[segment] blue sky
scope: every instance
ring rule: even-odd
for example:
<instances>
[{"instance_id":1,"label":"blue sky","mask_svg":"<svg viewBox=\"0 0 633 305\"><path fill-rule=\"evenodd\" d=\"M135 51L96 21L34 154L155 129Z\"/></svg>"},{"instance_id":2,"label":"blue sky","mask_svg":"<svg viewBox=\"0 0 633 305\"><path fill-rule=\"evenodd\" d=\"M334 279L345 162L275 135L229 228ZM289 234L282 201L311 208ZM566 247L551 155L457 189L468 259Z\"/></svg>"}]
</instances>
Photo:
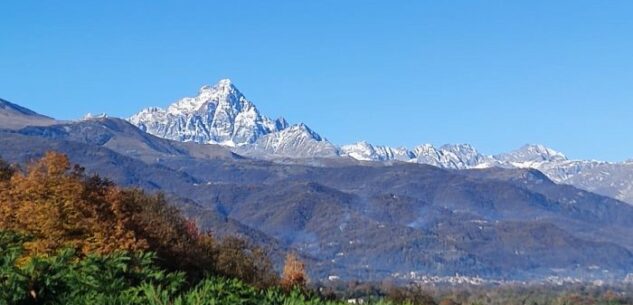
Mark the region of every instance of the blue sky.
<instances>
[{"instance_id":1,"label":"blue sky","mask_svg":"<svg viewBox=\"0 0 633 305\"><path fill-rule=\"evenodd\" d=\"M229 77L266 116L284 116L291 122L304 122L338 145L363 140L377 144L413 146L417 144L469 143L488 154L509 150L526 143L543 143L574 157L617 161L633 157L633 1L242 1L0 1L0 97L61 119L79 118L88 111L126 117L147 106L164 106L181 97L195 94L200 86Z\"/></svg>"}]
</instances>

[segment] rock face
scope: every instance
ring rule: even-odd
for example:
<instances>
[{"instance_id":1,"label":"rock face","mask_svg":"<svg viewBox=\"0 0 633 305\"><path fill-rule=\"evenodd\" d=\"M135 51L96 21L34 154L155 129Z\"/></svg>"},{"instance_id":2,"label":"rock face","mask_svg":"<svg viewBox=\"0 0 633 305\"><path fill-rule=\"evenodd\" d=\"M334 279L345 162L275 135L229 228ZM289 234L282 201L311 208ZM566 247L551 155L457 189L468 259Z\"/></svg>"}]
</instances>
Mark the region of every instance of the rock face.
<instances>
[{"instance_id":1,"label":"rock face","mask_svg":"<svg viewBox=\"0 0 633 305\"><path fill-rule=\"evenodd\" d=\"M148 108L131 117L129 121L144 131L163 138L180 141L213 144L217 143L229 146L235 146L253 143L261 136L287 128L288 124L283 118L272 120L261 115L253 103L247 100L237 88L228 80L221 80L217 85L201 87L197 96L184 98L171 105L166 109L156 108Z\"/></svg>"},{"instance_id":2,"label":"rock face","mask_svg":"<svg viewBox=\"0 0 633 305\"><path fill-rule=\"evenodd\" d=\"M563 154L550 148L548 148L542 145L526 145L516 150L508 153L502 154L495 156L495 160L496 159L503 162L510 162L514 163L523 164L530 162L538 163L539 162L549 162L568 161L567 157Z\"/></svg>"},{"instance_id":3,"label":"rock face","mask_svg":"<svg viewBox=\"0 0 633 305\"><path fill-rule=\"evenodd\" d=\"M290 126L284 118L273 120L261 115L253 103L246 99L242 93L234 86L230 80L222 80L213 86L205 86L200 89L197 96L184 98L171 105L166 109L156 108L148 108L131 117L129 121L147 133L163 138L172 140L205 144L219 144L233 148L235 152L246 155L253 156L309 158L314 157L334 157L339 153L336 147L304 124L299 124Z\"/></svg>"},{"instance_id":4,"label":"rock face","mask_svg":"<svg viewBox=\"0 0 633 305\"><path fill-rule=\"evenodd\" d=\"M269 155L272 159L276 156L284 157L305 158L329 158L338 156L338 149L332 144L303 124L297 124L277 132L270 133L257 139L257 141L251 145L246 145L234 148L234 152L250 156L256 156Z\"/></svg>"},{"instance_id":5,"label":"rock face","mask_svg":"<svg viewBox=\"0 0 633 305\"><path fill-rule=\"evenodd\" d=\"M386 146L374 146L364 141L353 144L341 146L340 154L357 160L370 161L390 161L388 160L406 161L410 160L416 156L405 148L393 148Z\"/></svg>"}]
</instances>

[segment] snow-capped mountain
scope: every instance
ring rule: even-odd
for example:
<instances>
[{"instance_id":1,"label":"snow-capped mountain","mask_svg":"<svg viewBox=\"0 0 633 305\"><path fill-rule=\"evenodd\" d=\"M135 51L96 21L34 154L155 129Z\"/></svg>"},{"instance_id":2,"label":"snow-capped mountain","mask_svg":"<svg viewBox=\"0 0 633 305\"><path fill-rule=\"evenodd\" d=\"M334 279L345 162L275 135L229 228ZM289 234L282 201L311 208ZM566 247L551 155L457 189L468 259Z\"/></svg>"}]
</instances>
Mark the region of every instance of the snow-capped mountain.
<instances>
[{"instance_id":1,"label":"snow-capped mountain","mask_svg":"<svg viewBox=\"0 0 633 305\"><path fill-rule=\"evenodd\" d=\"M444 168L459 169L463 169L497 165L498 161L491 157L482 155L477 152L475 148L468 144L452 145L444 145L438 148L428 144L419 145L412 150L402 147L394 148L387 146L375 146L364 141L353 144L341 146L339 153L340 156L350 157L357 160L370 161L399 161L426 164L432 165Z\"/></svg>"},{"instance_id":2,"label":"snow-capped mountain","mask_svg":"<svg viewBox=\"0 0 633 305\"><path fill-rule=\"evenodd\" d=\"M493 156L483 155L470 145L465 144L457 145L445 145L437 148L430 144L420 145L411 150L404 148L397 148L398 154L392 153L395 149L384 146L374 146L366 142L361 142L356 144L343 146L340 150L340 155L359 160L384 161L400 161L432 165L443 168L454 169L467 169L497 167L514 168L531 168L539 170L557 183L569 184L589 191L609 196L633 204L633 162L609 163L611 162L580 160L570 160L562 153L542 145L526 145L514 151Z\"/></svg>"},{"instance_id":3,"label":"snow-capped mountain","mask_svg":"<svg viewBox=\"0 0 633 305\"><path fill-rule=\"evenodd\" d=\"M235 147L233 151L239 154L258 157L268 156L269 157L312 158L329 158L338 156L338 148L323 138L304 124L297 124L276 132L270 133L259 138L255 142L250 145L243 145L239 147Z\"/></svg>"},{"instance_id":4,"label":"snow-capped mountain","mask_svg":"<svg viewBox=\"0 0 633 305\"><path fill-rule=\"evenodd\" d=\"M413 153L402 147L398 148L393 148L386 146L375 146L363 141L349 145L344 145L340 147L340 155L347 156L357 160L370 161L388 161L392 160L403 161L407 161L415 157Z\"/></svg>"},{"instance_id":5,"label":"snow-capped mountain","mask_svg":"<svg viewBox=\"0 0 633 305\"><path fill-rule=\"evenodd\" d=\"M527 165L530 163L549 162L558 161L564 161L568 160L564 154L542 145L525 145L517 150L507 153L496 155L495 159L506 162L509 162L521 167L521 165Z\"/></svg>"},{"instance_id":6,"label":"snow-capped mountain","mask_svg":"<svg viewBox=\"0 0 633 305\"><path fill-rule=\"evenodd\" d=\"M457 169L463 169L495 166L497 162L492 158L481 154L472 146L468 144L450 145L444 145L437 149L430 145L427 144L418 146L414 149L415 159L411 160L412 162L435 165L439 167Z\"/></svg>"},{"instance_id":7,"label":"snow-capped mountain","mask_svg":"<svg viewBox=\"0 0 633 305\"><path fill-rule=\"evenodd\" d=\"M163 138L187 142L208 143L217 143L229 146L235 146L253 143L261 136L288 128L288 123L282 118L272 120L261 115L253 103L246 99L238 89L226 78L213 86L202 86L197 96L184 98L174 103L166 109L153 107L145 109L130 118L130 122L146 132Z\"/></svg>"},{"instance_id":8,"label":"snow-capped mountain","mask_svg":"<svg viewBox=\"0 0 633 305\"><path fill-rule=\"evenodd\" d=\"M269 159L282 158L330 158L341 157L364 161L421 163L451 169L465 169L499 167L533 168L541 171L555 182L570 184L587 190L633 203L633 162L613 163L594 161L569 160L564 154L542 145L526 145L514 151L493 156L481 154L472 146L467 144L435 146L428 144L420 145L412 148L381 146L363 142L337 147L304 124L289 125L284 118L272 120L260 114L256 107L228 80L222 80L215 85L202 87L197 96L183 98L164 109L158 108L148 108L131 117L129 121L148 133L167 139L188 142L221 144L230 147L236 153L252 157Z\"/></svg>"}]
</instances>

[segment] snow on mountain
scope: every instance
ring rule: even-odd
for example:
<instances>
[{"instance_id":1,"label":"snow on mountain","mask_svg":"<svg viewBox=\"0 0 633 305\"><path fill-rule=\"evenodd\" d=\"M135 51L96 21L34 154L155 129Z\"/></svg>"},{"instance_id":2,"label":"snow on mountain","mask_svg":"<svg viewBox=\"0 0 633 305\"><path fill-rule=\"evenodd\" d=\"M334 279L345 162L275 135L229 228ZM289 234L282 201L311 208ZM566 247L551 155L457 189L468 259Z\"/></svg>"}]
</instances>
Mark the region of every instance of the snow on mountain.
<instances>
[{"instance_id":1,"label":"snow on mountain","mask_svg":"<svg viewBox=\"0 0 633 305\"><path fill-rule=\"evenodd\" d=\"M493 156L483 155L470 145L465 144L457 145L445 145L437 148L429 144L420 145L409 151L405 148L394 149L386 146L375 146L366 142L360 142L355 144L342 146L340 150L340 155L366 161L400 161L431 165L449 169L470 169L496 167L517 168L530 168L539 170L552 180L558 183L569 184L589 191L608 196L633 204L633 162L612 163L599 161L569 160L564 154L542 145L526 145L514 151Z\"/></svg>"},{"instance_id":2,"label":"snow on mountain","mask_svg":"<svg viewBox=\"0 0 633 305\"><path fill-rule=\"evenodd\" d=\"M530 167L538 170L542 172L555 182L573 185L579 188L600 194L605 195L633 204L633 163L627 162L615 163L599 161L575 160L564 160L562 161L546 161L532 164Z\"/></svg>"},{"instance_id":3,"label":"snow on mountain","mask_svg":"<svg viewBox=\"0 0 633 305\"><path fill-rule=\"evenodd\" d=\"M368 161L398 161L427 164L445 168L460 169L474 168L484 166L492 166L498 162L491 157L485 156L477 152L475 148L468 144L452 145L447 145L437 148L429 144L420 145L411 150L403 147L397 148L393 148L386 146L375 146L364 141L354 144L341 146L340 151L340 155L350 157L354 159Z\"/></svg>"},{"instance_id":4,"label":"snow on mountain","mask_svg":"<svg viewBox=\"0 0 633 305\"><path fill-rule=\"evenodd\" d=\"M338 148L312 130L304 124L298 124L289 127L277 132L270 133L257 139L255 143L235 148L234 152L251 156L260 156L265 155L269 156L295 158L312 158L316 157L321 158L334 157L338 157Z\"/></svg>"},{"instance_id":5,"label":"snow on mountain","mask_svg":"<svg viewBox=\"0 0 633 305\"><path fill-rule=\"evenodd\" d=\"M456 169L462 169L484 167L488 167L495 164L495 160L488 156L485 156L481 154L472 146L468 144L461 144L457 145L444 145L432 152L428 146L423 150L418 150L418 154L416 160L417 163L424 163L432 157L438 158L432 162L440 165L440 167ZM424 151L428 153L426 156L420 153Z\"/></svg>"},{"instance_id":6,"label":"snow on mountain","mask_svg":"<svg viewBox=\"0 0 633 305\"><path fill-rule=\"evenodd\" d=\"M502 154L495 156L495 159L505 162L509 162L517 164L519 167L521 164L532 163L544 162L561 161L565 161L569 159L563 154L550 148L548 148L542 145L524 145L524 146L514 151L507 153Z\"/></svg>"},{"instance_id":7,"label":"snow on mountain","mask_svg":"<svg viewBox=\"0 0 633 305\"><path fill-rule=\"evenodd\" d=\"M374 146L364 141L353 144L341 146L340 149L340 154L343 156L348 156L356 160L371 161L388 161L392 160L403 161L408 161L415 156L405 148L393 148L386 146Z\"/></svg>"},{"instance_id":8,"label":"snow on mountain","mask_svg":"<svg viewBox=\"0 0 633 305\"><path fill-rule=\"evenodd\" d=\"M396 148L363 142L337 147L303 124L290 125L282 118L273 120L261 115L255 106L228 80L221 80L215 85L202 87L197 96L184 98L165 108L148 108L131 117L128 121L151 134L176 141L219 144L232 147L233 152L253 157L271 159L280 158L322 158L345 157L365 161L391 162L396 161L426 164L449 169L466 169L496 167L513 167L538 169L555 182L570 184L587 190L633 203L633 162L615 163L569 160L564 154L542 145L526 145L514 151L492 156L482 154L469 144L434 146L429 144L419 145L410 150L403 147Z\"/></svg>"},{"instance_id":9,"label":"snow on mountain","mask_svg":"<svg viewBox=\"0 0 633 305\"><path fill-rule=\"evenodd\" d=\"M89 112L85 115L83 116L81 120L87 120L102 119L110 117L105 113L95 114Z\"/></svg>"},{"instance_id":10,"label":"snow on mountain","mask_svg":"<svg viewBox=\"0 0 633 305\"><path fill-rule=\"evenodd\" d=\"M197 96L184 98L172 104L166 109L153 107L145 109L130 118L130 122L148 133L164 138L186 142L209 143L217 143L229 146L236 146L253 143L261 136L287 128L288 124L283 118L272 120L261 115L253 103L246 99L240 91L226 78L213 86L202 86Z\"/></svg>"},{"instance_id":11,"label":"snow on mountain","mask_svg":"<svg viewBox=\"0 0 633 305\"><path fill-rule=\"evenodd\" d=\"M246 99L242 93L234 86L229 79L219 81L215 86L202 86L197 96L184 98L163 109L154 107L145 109L130 118L130 122L146 132L163 138L186 142L218 144L232 147L235 152L246 155L253 156L306 158L311 157L330 157L337 156L338 152L336 147L304 124L299 124L290 126L284 118L273 120L261 115L253 103Z\"/></svg>"}]
</instances>

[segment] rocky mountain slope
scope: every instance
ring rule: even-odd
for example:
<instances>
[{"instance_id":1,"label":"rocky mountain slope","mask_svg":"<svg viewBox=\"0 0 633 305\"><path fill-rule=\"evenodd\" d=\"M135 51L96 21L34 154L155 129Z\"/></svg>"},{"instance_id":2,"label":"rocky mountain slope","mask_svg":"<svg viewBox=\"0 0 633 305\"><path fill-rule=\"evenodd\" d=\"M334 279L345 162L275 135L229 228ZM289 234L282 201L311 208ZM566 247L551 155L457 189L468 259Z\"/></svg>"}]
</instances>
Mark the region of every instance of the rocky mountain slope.
<instances>
[{"instance_id":1,"label":"rocky mountain slope","mask_svg":"<svg viewBox=\"0 0 633 305\"><path fill-rule=\"evenodd\" d=\"M540 170L555 182L569 184L594 192L622 200L633 204L633 162L610 163L597 161L569 160L561 153L541 145L527 145L512 152L491 156L481 154L473 147L467 144L455 145L445 145L438 148L428 144L421 145L410 149L402 147L397 148L375 145L364 142L349 145L337 146L303 124L290 125L282 118L273 121L261 115L254 105L228 80L222 80L216 85L202 87L197 96L180 100L171 105L165 110L158 108L148 108L131 117L129 121L144 131L163 138L186 142L205 143L217 143L232 148L233 152L251 157L269 160L306 159L342 157L363 161L394 162L404 162L426 164L449 169L467 169L497 167L532 168Z\"/></svg>"},{"instance_id":2,"label":"rocky mountain slope","mask_svg":"<svg viewBox=\"0 0 633 305\"><path fill-rule=\"evenodd\" d=\"M245 98L229 80L222 80L214 86L205 86L200 89L197 96L184 98L170 105L167 109L155 108L148 108L131 117L129 121L145 132L164 138L186 142L221 144L230 146L234 146L253 143L260 137L287 128L289 124L282 118L274 121L261 115L252 103Z\"/></svg>"},{"instance_id":3,"label":"rocky mountain slope","mask_svg":"<svg viewBox=\"0 0 633 305\"><path fill-rule=\"evenodd\" d=\"M54 124L55 120L46 116L37 113L31 110L4 100L0 98L0 129L17 129L29 126L42 126Z\"/></svg>"},{"instance_id":4,"label":"rocky mountain slope","mask_svg":"<svg viewBox=\"0 0 633 305\"><path fill-rule=\"evenodd\" d=\"M124 120L103 117L46 126L33 126L15 130L0 131L0 155L10 161L25 162L51 149L65 152L76 162L84 164L90 172L99 173L124 185L135 185L151 191L162 190L203 228L226 234L240 234L261 243L273 245L277 252L290 248L296 249L309 260L309 269L314 279L335 275L345 278L373 279L411 273L451 276L456 273L499 279L539 279L550 275L571 276L586 278L599 277L622 278L633 269L633 206L569 186L556 184L540 172L529 168L450 169L473 167L483 159L505 162L562 158L549 150L546 157L534 148L501 157L482 157L470 146L448 146L438 149L427 146L419 148L415 157L420 157L420 151L433 152L434 162L452 164L448 169L421 164L402 162L364 162L341 157L338 148L330 148L336 158L319 160L317 167L302 162L274 162L241 156L230 151L226 146L167 140L146 133ZM236 146L230 149L257 149L258 143L284 143L279 131L259 136L252 144ZM296 125L280 131L296 129L318 142L325 140L303 125ZM279 141L264 141L273 137Z\"/></svg>"}]
</instances>

